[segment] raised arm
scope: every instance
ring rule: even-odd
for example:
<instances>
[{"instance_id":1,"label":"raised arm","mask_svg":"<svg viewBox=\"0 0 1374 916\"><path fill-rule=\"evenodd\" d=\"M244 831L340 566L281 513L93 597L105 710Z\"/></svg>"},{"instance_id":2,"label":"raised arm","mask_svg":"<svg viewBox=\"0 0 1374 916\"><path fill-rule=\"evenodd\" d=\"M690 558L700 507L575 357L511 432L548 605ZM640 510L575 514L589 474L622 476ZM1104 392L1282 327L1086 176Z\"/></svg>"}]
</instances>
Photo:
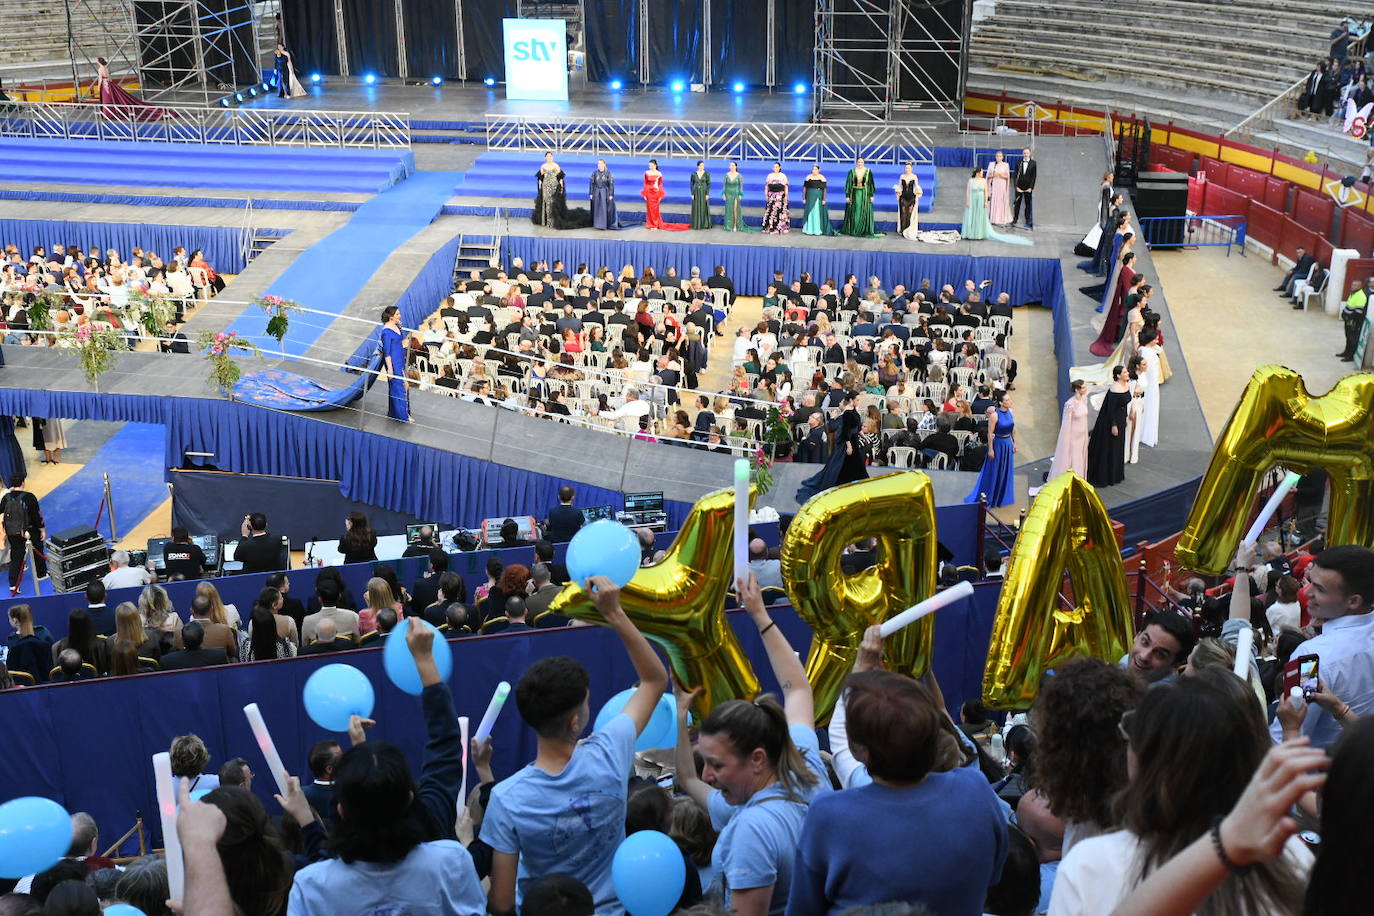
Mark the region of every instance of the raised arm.
<instances>
[{"instance_id":1,"label":"raised arm","mask_svg":"<svg viewBox=\"0 0 1374 916\"><path fill-rule=\"evenodd\" d=\"M863 765L854 757L848 745L844 698L842 693L840 701L834 707L829 726L829 738L832 755L832 766L842 787L848 788L854 775ZM865 630L852 673L859 673L882 668L883 641L880 626L874 625Z\"/></svg>"},{"instance_id":2,"label":"raised arm","mask_svg":"<svg viewBox=\"0 0 1374 916\"><path fill-rule=\"evenodd\" d=\"M673 686L676 701L677 741L675 752L675 780L678 788L690 797L701 807L708 810L708 800L712 789L697 776L695 760L688 733L687 721L690 708L702 691L698 688L690 691L684 689L674 681Z\"/></svg>"},{"instance_id":3,"label":"raised arm","mask_svg":"<svg viewBox=\"0 0 1374 916\"><path fill-rule=\"evenodd\" d=\"M772 669L782 691L784 707L788 724L814 728L814 702L811 688L802 663L781 631L771 618L765 605L756 579L752 573L746 579L739 579L736 583L741 605L758 628Z\"/></svg>"},{"instance_id":4,"label":"raised arm","mask_svg":"<svg viewBox=\"0 0 1374 916\"><path fill-rule=\"evenodd\" d=\"M637 734L643 732L660 698L668 686L668 675L665 667L647 640L629 620L619 602L620 589L605 576L593 576L585 582L584 588L592 597L606 625L616 632L624 644L640 682L622 711L631 717L635 724Z\"/></svg>"}]
</instances>

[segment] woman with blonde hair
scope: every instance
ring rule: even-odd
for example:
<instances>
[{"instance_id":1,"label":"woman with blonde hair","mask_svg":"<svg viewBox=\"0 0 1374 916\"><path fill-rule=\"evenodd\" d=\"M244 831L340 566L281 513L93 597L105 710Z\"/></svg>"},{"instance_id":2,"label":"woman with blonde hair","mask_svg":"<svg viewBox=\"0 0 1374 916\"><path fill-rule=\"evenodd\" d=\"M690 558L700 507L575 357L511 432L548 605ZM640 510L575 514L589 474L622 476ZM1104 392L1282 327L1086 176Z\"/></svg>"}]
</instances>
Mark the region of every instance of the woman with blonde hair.
<instances>
[{"instance_id":1,"label":"woman with blonde hair","mask_svg":"<svg viewBox=\"0 0 1374 916\"><path fill-rule=\"evenodd\" d=\"M359 636L364 635L377 629L376 618L377 612L385 608L396 608L396 602L390 584L383 578L374 576L367 582L366 597L367 606L359 611ZM398 621L404 615L398 610Z\"/></svg>"},{"instance_id":2,"label":"woman with blonde hair","mask_svg":"<svg viewBox=\"0 0 1374 916\"><path fill-rule=\"evenodd\" d=\"M216 587L210 581L202 581L197 585L195 593L196 597L205 596L210 602L210 615L213 622L230 626L236 629L241 627L240 617L234 605L224 603Z\"/></svg>"},{"instance_id":3,"label":"woman with blonde hair","mask_svg":"<svg viewBox=\"0 0 1374 916\"><path fill-rule=\"evenodd\" d=\"M135 656L156 659L162 654L160 642L156 634L149 634L144 625L144 615L137 606L130 602L123 602L116 607L116 631L111 641L116 645L125 640L134 648Z\"/></svg>"},{"instance_id":4,"label":"woman with blonde hair","mask_svg":"<svg viewBox=\"0 0 1374 916\"><path fill-rule=\"evenodd\" d=\"M150 584L145 587L138 598L138 605L145 629L178 634L183 622L175 612L167 592L159 585Z\"/></svg>"}]
</instances>

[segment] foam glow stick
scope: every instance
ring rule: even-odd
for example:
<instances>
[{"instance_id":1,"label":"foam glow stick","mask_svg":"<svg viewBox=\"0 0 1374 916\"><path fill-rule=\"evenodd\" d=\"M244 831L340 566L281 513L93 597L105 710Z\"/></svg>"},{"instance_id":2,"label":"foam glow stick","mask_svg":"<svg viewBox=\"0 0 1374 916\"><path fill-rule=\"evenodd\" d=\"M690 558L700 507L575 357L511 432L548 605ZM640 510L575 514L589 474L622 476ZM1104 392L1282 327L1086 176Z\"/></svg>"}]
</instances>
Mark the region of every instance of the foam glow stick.
<instances>
[{"instance_id":1,"label":"foam glow stick","mask_svg":"<svg viewBox=\"0 0 1374 916\"><path fill-rule=\"evenodd\" d=\"M1299 686L1295 686L1290 689L1290 697L1293 705L1294 704L1305 699L1303 689Z\"/></svg>"},{"instance_id":2,"label":"foam glow stick","mask_svg":"<svg viewBox=\"0 0 1374 916\"><path fill-rule=\"evenodd\" d=\"M1236 676L1248 682L1251 657L1254 635L1252 627L1247 626L1240 629L1237 636L1236 655L1234 670Z\"/></svg>"},{"instance_id":3,"label":"foam glow stick","mask_svg":"<svg viewBox=\"0 0 1374 916\"><path fill-rule=\"evenodd\" d=\"M733 544L734 548L734 576L736 580L747 579L749 573L748 562L748 529L750 482L750 461L741 457L734 462L734 487L735 491Z\"/></svg>"},{"instance_id":4,"label":"foam glow stick","mask_svg":"<svg viewBox=\"0 0 1374 916\"><path fill-rule=\"evenodd\" d=\"M1302 477L1295 472L1289 471L1283 480L1275 489L1243 539L1243 544L1252 545L1256 543L1271 517L1274 515L1283 499Z\"/></svg>"},{"instance_id":5,"label":"foam glow stick","mask_svg":"<svg viewBox=\"0 0 1374 916\"><path fill-rule=\"evenodd\" d=\"M489 736L496 720L509 694L510 684L503 680L497 686L474 736L475 740L481 742Z\"/></svg>"},{"instance_id":6,"label":"foam glow stick","mask_svg":"<svg viewBox=\"0 0 1374 916\"><path fill-rule=\"evenodd\" d=\"M250 703L243 708L256 742L264 757L279 789L280 794L285 798L288 793L288 784L287 773L260 711L256 703Z\"/></svg>"},{"instance_id":7,"label":"foam glow stick","mask_svg":"<svg viewBox=\"0 0 1374 916\"><path fill-rule=\"evenodd\" d=\"M159 817L164 839L166 867L170 898L184 902L184 862L176 827L177 809L177 797L173 779L169 753L163 752L152 756Z\"/></svg>"},{"instance_id":8,"label":"foam glow stick","mask_svg":"<svg viewBox=\"0 0 1374 916\"><path fill-rule=\"evenodd\" d=\"M947 589L885 621L881 625L881 636L887 638L898 631L933 612L962 599L972 596L974 589L970 582L963 581Z\"/></svg>"},{"instance_id":9,"label":"foam glow stick","mask_svg":"<svg viewBox=\"0 0 1374 916\"><path fill-rule=\"evenodd\" d=\"M469 716L458 716L458 722L462 744L462 751L463 773L458 801L459 817L466 804L467 788L467 777L469 758Z\"/></svg>"}]
</instances>

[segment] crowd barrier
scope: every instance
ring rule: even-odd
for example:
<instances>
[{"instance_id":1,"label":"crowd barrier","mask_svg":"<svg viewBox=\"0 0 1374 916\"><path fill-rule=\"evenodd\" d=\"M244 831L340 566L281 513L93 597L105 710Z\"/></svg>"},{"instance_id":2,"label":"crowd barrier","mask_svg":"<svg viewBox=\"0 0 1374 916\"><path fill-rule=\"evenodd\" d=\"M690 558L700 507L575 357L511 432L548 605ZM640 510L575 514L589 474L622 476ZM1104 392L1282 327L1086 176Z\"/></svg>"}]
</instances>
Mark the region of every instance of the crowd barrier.
<instances>
[{"instance_id":1,"label":"crowd barrier","mask_svg":"<svg viewBox=\"0 0 1374 916\"><path fill-rule=\"evenodd\" d=\"M184 246L188 255L196 249L203 249L207 262L219 273L235 274L244 270L246 262L242 248L242 227L167 225L140 223L107 223L27 219L0 219L0 244L15 244L26 261L36 246L43 246L50 256L55 244L81 245L83 257L92 246L99 247L102 261L106 250L113 248L126 258L136 246L147 252L155 252L165 261L170 262L175 246ZM259 230L261 234L284 235L288 230Z\"/></svg>"}]
</instances>

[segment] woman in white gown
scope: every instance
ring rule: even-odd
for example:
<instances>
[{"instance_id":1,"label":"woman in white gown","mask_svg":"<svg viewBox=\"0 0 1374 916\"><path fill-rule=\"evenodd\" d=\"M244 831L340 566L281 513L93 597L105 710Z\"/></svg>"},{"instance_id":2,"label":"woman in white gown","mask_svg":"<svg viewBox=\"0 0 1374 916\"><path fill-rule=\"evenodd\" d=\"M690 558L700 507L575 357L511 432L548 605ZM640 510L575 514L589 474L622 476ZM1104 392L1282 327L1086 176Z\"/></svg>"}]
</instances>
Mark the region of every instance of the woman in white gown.
<instances>
[{"instance_id":1,"label":"woman in white gown","mask_svg":"<svg viewBox=\"0 0 1374 916\"><path fill-rule=\"evenodd\" d=\"M893 189L896 195L899 209L898 231L901 236L910 240L916 240L919 232L919 202L923 192L918 178L914 173L912 163L908 162Z\"/></svg>"},{"instance_id":2,"label":"woman in white gown","mask_svg":"<svg viewBox=\"0 0 1374 916\"><path fill-rule=\"evenodd\" d=\"M1126 463L1138 463L1139 447L1141 441L1143 426L1142 421L1144 410L1145 376L1146 372L1143 357L1137 356L1132 358L1128 364L1129 390L1132 395L1127 414Z\"/></svg>"},{"instance_id":3,"label":"woman in white gown","mask_svg":"<svg viewBox=\"0 0 1374 916\"><path fill-rule=\"evenodd\" d=\"M1140 356L1144 364L1144 401L1141 422L1141 443L1150 447L1156 446L1158 442L1160 399L1159 387L1160 381L1160 364L1156 333L1151 330L1142 331Z\"/></svg>"},{"instance_id":4,"label":"woman in white gown","mask_svg":"<svg viewBox=\"0 0 1374 916\"><path fill-rule=\"evenodd\" d=\"M1093 386L1110 384L1113 367L1127 365L1130 359L1139 352L1138 337L1145 324L1142 312L1145 302L1141 298L1125 317L1125 332L1113 353L1103 363L1091 365L1072 367L1069 374L1073 378L1080 378Z\"/></svg>"}]
</instances>

